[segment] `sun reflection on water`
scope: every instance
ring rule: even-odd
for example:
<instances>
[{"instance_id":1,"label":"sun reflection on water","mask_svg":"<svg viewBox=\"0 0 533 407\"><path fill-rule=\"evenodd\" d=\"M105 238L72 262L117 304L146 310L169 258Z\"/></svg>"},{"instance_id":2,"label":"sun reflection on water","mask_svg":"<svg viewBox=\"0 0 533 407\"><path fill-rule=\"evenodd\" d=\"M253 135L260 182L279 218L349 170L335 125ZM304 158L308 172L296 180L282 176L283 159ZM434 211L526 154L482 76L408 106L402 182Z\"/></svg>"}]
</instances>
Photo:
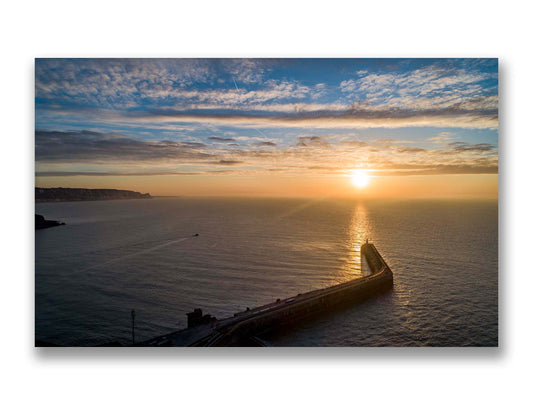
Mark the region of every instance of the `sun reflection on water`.
<instances>
[{"instance_id":1,"label":"sun reflection on water","mask_svg":"<svg viewBox=\"0 0 533 407\"><path fill-rule=\"evenodd\" d=\"M347 243L349 254L347 262L342 276L343 280L347 280L363 276L361 265L361 259L360 252L361 246L370 235L371 228L370 221L368 216L367 209L363 203L358 203L355 207L352 216L349 232L349 239Z\"/></svg>"}]
</instances>

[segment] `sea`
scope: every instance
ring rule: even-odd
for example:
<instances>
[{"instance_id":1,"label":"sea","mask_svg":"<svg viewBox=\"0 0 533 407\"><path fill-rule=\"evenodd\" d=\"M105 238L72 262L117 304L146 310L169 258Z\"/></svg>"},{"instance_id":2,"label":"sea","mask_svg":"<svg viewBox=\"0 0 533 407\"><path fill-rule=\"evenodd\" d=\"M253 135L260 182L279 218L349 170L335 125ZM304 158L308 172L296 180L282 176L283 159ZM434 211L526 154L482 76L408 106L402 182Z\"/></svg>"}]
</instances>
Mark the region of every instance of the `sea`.
<instances>
[{"instance_id":1,"label":"sea","mask_svg":"<svg viewBox=\"0 0 533 407\"><path fill-rule=\"evenodd\" d=\"M198 308L220 319L240 311L308 291L333 285L361 276L360 246L367 239L376 246L394 274L394 289L366 301L307 321L291 329L271 334L262 338L275 346L296 347L421 347L498 346L498 201L464 200L416 200L378 201L258 198L217 198L158 197L151 199L80 202L36 203L35 211L49 219L65 222L64 226L35 231L35 339L63 346L93 346L113 342L129 345L132 341L132 309L135 313L135 341L141 341L186 328L186 313Z\"/></svg>"}]
</instances>

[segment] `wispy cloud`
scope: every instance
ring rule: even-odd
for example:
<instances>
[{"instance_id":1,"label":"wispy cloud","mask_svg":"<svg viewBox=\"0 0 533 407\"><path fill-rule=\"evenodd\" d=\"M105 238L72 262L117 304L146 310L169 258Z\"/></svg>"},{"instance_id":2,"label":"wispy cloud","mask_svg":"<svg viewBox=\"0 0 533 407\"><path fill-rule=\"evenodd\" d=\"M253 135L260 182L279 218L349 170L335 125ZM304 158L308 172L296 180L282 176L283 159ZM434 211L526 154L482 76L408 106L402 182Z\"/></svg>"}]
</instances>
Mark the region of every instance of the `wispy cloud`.
<instances>
[{"instance_id":1,"label":"wispy cloud","mask_svg":"<svg viewBox=\"0 0 533 407\"><path fill-rule=\"evenodd\" d=\"M209 140L215 141L216 142L229 143L233 143L236 141L232 138L223 138L215 136L211 136L213 137L209 137Z\"/></svg>"},{"instance_id":2,"label":"wispy cloud","mask_svg":"<svg viewBox=\"0 0 533 407\"><path fill-rule=\"evenodd\" d=\"M211 154L202 151L206 144L195 142L179 142L166 140L156 141L141 141L121 134L92 132L88 131L71 132L36 130L35 135L35 153L36 161L41 162L51 161L70 162L101 161L148 161L190 159L207 159L212 158Z\"/></svg>"},{"instance_id":3,"label":"wispy cloud","mask_svg":"<svg viewBox=\"0 0 533 407\"><path fill-rule=\"evenodd\" d=\"M215 163L215 164L222 165L235 165L244 163L243 161L233 160L220 160L216 162Z\"/></svg>"},{"instance_id":4,"label":"wispy cloud","mask_svg":"<svg viewBox=\"0 0 533 407\"><path fill-rule=\"evenodd\" d=\"M480 143L474 144L463 142L452 142L454 143L449 143L448 146L452 147L453 151L458 152L467 151L486 152L495 150L495 146L485 143Z\"/></svg>"},{"instance_id":5,"label":"wispy cloud","mask_svg":"<svg viewBox=\"0 0 533 407\"><path fill-rule=\"evenodd\" d=\"M437 110L364 109L340 111L325 111L299 112L291 114L257 114L253 112L208 113L195 111L187 112L171 110L162 110L142 112L125 112L122 117L137 121L152 120L166 122L215 123L236 126L287 127L344 128L374 128L378 127L387 128L416 126L448 127L452 126L468 128L494 128L498 126L498 120L497 111L489 110L466 110L459 106L453 106L445 109Z\"/></svg>"},{"instance_id":6,"label":"wispy cloud","mask_svg":"<svg viewBox=\"0 0 533 407\"><path fill-rule=\"evenodd\" d=\"M415 111L427 111L431 110L485 112L497 117L498 101L496 85L485 85L489 79L497 80L497 73L464 68L449 61L443 61L417 69L404 72L387 72L383 73L367 72L361 73L358 78L344 80L339 84L339 88L348 98L354 102L354 109L373 107L381 110L392 109Z\"/></svg>"},{"instance_id":7,"label":"wispy cloud","mask_svg":"<svg viewBox=\"0 0 533 407\"><path fill-rule=\"evenodd\" d=\"M275 147L276 145L276 143L269 141L260 141L262 142L258 142L252 143L253 146L260 147Z\"/></svg>"},{"instance_id":8,"label":"wispy cloud","mask_svg":"<svg viewBox=\"0 0 533 407\"><path fill-rule=\"evenodd\" d=\"M426 139L429 141L439 144L447 144L452 141L454 137L448 132L442 132L436 136L430 137Z\"/></svg>"},{"instance_id":9,"label":"wispy cloud","mask_svg":"<svg viewBox=\"0 0 533 407\"><path fill-rule=\"evenodd\" d=\"M359 162L371 162L374 169L415 170L420 169L420 165L413 166L412 159L416 155L418 161L423 162L422 169L437 168L455 173L463 168L475 169L497 168L498 158L496 148L490 144L458 142L449 143L446 147L434 150L395 143L385 139L372 141L346 140L336 141L334 136L301 135L297 137L293 144L283 147L268 141L255 142L245 148L234 150L219 150L206 144L197 142L141 141L120 133L100 133L91 131L65 132L38 130L36 134L36 160L39 174L79 173L56 166L62 165L87 163L114 169L116 174L146 174L146 168L154 167L153 174L160 174L169 172L176 173L176 166L189 165L188 171L180 170L179 173L196 172L195 168L202 165L206 170L220 166L234 166L245 165L254 167L257 171L284 168L325 170L334 162L337 167L348 170ZM103 174L109 171L91 169L82 173ZM143 169L131 171L131 167ZM267 151L262 147L270 147ZM314 164L310 166L310 159Z\"/></svg>"},{"instance_id":10,"label":"wispy cloud","mask_svg":"<svg viewBox=\"0 0 533 407\"><path fill-rule=\"evenodd\" d=\"M274 78L265 76L278 61L268 60L214 60L190 59L174 60L44 60L36 62L36 103L40 112L51 116L93 110L93 115L103 119L118 115L165 115L168 120L173 116L187 122L195 121L226 122L237 126L243 124L336 127L373 127L428 126L497 127L498 111L497 86L485 84L497 73L465 68L447 61L434 63L418 69L394 72L373 72L359 70L355 78L342 80L339 85L339 95L334 94L332 86L325 83L305 84L294 78ZM242 84L236 89L237 79Z\"/></svg>"},{"instance_id":11,"label":"wispy cloud","mask_svg":"<svg viewBox=\"0 0 533 407\"><path fill-rule=\"evenodd\" d=\"M327 142L323 136L300 136L297 141L296 146L303 147L319 147L321 148L330 146L330 143Z\"/></svg>"}]
</instances>

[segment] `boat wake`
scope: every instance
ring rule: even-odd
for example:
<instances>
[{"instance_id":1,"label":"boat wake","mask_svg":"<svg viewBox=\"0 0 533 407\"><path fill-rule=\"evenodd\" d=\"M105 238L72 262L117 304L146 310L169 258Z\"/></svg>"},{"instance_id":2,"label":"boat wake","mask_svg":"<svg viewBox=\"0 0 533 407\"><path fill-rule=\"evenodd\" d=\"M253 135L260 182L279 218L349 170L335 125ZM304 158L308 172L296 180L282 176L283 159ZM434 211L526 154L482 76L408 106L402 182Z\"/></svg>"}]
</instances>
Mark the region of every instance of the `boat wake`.
<instances>
[{"instance_id":1,"label":"boat wake","mask_svg":"<svg viewBox=\"0 0 533 407\"><path fill-rule=\"evenodd\" d=\"M95 264L97 265L92 265L81 270L82 272L115 263L128 259L142 255L147 254L160 249L164 247L172 245L177 244L190 239L197 236L182 238L163 243L147 249L143 250L127 255L123 256L101 263Z\"/></svg>"}]
</instances>

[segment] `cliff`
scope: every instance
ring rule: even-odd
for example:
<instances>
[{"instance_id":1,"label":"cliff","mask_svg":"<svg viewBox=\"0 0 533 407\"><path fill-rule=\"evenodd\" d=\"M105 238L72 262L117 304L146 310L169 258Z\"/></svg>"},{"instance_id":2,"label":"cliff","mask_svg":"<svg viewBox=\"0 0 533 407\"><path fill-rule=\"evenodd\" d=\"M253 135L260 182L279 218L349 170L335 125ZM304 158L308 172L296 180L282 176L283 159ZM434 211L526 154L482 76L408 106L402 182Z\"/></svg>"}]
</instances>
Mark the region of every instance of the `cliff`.
<instances>
[{"instance_id":1,"label":"cliff","mask_svg":"<svg viewBox=\"0 0 533 407\"><path fill-rule=\"evenodd\" d=\"M35 202L51 202L74 201L86 201L107 200L130 199L147 199L151 198L149 193L144 194L139 192L126 190L108 189L97 189L75 188L43 188L35 187Z\"/></svg>"},{"instance_id":2,"label":"cliff","mask_svg":"<svg viewBox=\"0 0 533 407\"><path fill-rule=\"evenodd\" d=\"M43 215L35 214L35 229L43 229L58 226L65 225L65 223L53 220L46 220Z\"/></svg>"}]
</instances>

